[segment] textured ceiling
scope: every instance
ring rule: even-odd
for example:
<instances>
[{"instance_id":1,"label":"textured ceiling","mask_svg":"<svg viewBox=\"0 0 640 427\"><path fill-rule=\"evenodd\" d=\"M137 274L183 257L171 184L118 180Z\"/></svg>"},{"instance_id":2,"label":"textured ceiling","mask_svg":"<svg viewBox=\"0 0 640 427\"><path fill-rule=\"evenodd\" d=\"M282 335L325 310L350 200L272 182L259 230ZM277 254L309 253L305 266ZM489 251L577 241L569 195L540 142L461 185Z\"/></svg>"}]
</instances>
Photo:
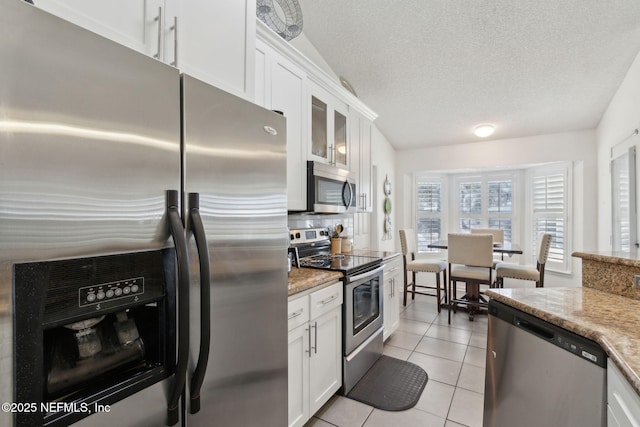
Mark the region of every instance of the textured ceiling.
<instances>
[{"instance_id":1,"label":"textured ceiling","mask_svg":"<svg viewBox=\"0 0 640 427\"><path fill-rule=\"evenodd\" d=\"M304 33L337 75L343 76L350 81L360 99L380 115L375 123L392 145L399 149L460 143L480 140L470 133L476 124L488 122L496 125L496 133L488 139L501 139L595 128L613 95L640 49L640 1L632 0L299 0L303 13Z\"/></svg>"}]
</instances>

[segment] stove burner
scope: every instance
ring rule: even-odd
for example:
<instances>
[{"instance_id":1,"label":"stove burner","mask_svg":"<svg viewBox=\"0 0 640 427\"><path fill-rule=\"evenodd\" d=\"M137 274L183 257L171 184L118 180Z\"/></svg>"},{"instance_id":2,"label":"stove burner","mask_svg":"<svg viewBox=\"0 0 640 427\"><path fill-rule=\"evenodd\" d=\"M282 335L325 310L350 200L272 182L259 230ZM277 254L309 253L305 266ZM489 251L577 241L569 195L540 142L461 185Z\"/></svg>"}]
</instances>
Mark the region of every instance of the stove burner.
<instances>
[{"instance_id":1,"label":"stove burner","mask_svg":"<svg viewBox=\"0 0 640 427\"><path fill-rule=\"evenodd\" d=\"M307 257L300 260L300 265L303 267L312 267L331 268L340 269L341 263L346 260L346 256L342 254L321 254L313 256Z\"/></svg>"}]
</instances>

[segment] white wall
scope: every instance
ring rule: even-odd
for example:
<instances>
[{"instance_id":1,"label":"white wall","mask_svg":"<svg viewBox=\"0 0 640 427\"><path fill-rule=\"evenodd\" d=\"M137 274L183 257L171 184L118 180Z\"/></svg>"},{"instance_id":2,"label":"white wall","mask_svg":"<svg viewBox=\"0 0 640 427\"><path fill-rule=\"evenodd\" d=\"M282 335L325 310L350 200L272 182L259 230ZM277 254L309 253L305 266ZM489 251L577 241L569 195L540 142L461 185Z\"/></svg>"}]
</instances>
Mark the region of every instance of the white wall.
<instances>
[{"instance_id":1,"label":"white wall","mask_svg":"<svg viewBox=\"0 0 640 427\"><path fill-rule=\"evenodd\" d=\"M398 236L396 224L396 196L398 184L395 182L396 170L396 151L374 124L372 134L372 163L375 167L374 186L373 190L375 194L374 201L374 212L371 219L372 235L371 249L383 251L400 251L399 247ZM385 198L382 187L384 180L388 176L392 184L391 193L392 211L391 215L393 228L391 239L383 240L384 230L383 226L384 216L382 208L382 203Z\"/></svg>"},{"instance_id":2,"label":"white wall","mask_svg":"<svg viewBox=\"0 0 640 427\"><path fill-rule=\"evenodd\" d=\"M396 228L414 227L412 173L419 172L471 169L497 167L520 167L528 165L561 161L573 161L573 213L571 226L572 244L572 251L592 250L596 247L597 239L597 193L591 190L597 188L597 164L596 135L595 130L579 131L512 139L489 141L411 150L404 150L396 152L396 182L404 184L397 191L396 204L401 211ZM549 273L546 277L546 286L581 286L581 260L573 258L572 276Z\"/></svg>"},{"instance_id":3,"label":"white wall","mask_svg":"<svg viewBox=\"0 0 640 427\"><path fill-rule=\"evenodd\" d=\"M640 53L634 61L604 114L597 129L598 183L598 241L597 250L610 250L612 246L610 239L612 231L611 180L609 168L611 147L627 139L640 124Z\"/></svg>"}]
</instances>

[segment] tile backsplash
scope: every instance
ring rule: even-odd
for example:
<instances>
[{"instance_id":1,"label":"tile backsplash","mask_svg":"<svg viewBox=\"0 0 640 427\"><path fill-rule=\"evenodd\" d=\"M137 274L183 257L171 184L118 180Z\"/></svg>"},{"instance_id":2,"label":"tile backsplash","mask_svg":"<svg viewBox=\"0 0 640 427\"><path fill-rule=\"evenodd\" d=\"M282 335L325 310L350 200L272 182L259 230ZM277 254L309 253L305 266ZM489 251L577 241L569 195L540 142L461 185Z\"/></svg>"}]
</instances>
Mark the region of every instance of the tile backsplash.
<instances>
[{"instance_id":1,"label":"tile backsplash","mask_svg":"<svg viewBox=\"0 0 640 427\"><path fill-rule=\"evenodd\" d=\"M289 229L313 228L322 227L328 227L332 231L334 230L337 224L342 224L343 228L342 237L350 236L354 236L354 218L353 214L320 214L300 213L288 214L288 225Z\"/></svg>"}]
</instances>

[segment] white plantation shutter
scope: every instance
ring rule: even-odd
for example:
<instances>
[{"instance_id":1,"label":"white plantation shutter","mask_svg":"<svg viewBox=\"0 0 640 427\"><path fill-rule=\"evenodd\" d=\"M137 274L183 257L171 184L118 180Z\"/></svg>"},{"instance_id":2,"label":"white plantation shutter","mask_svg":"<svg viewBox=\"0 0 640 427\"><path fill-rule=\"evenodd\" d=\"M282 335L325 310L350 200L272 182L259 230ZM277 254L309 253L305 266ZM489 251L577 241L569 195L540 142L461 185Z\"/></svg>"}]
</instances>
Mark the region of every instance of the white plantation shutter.
<instances>
[{"instance_id":1,"label":"white plantation shutter","mask_svg":"<svg viewBox=\"0 0 640 427\"><path fill-rule=\"evenodd\" d=\"M458 187L459 197L458 196L459 204L460 232L470 232L470 228L481 228L482 224L483 203L482 182L478 180L479 181L464 181L459 183Z\"/></svg>"},{"instance_id":2,"label":"white plantation shutter","mask_svg":"<svg viewBox=\"0 0 640 427\"><path fill-rule=\"evenodd\" d=\"M457 232L469 232L474 228L488 228L505 230L505 241L512 241L514 218L518 215L513 203L514 197L514 189L516 185L516 175L512 172L497 174L485 174L469 176L459 175L456 179L457 212L455 212L455 220L458 226Z\"/></svg>"},{"instance_id":3,"label":"white plantation shutter","mask_svg":"<svg viewBox=\"0 0 640 427\"><path fill-rule=\"evenodd\" d=\"M508 242L512 242L512 226L513 222L511 218L513 214L513 188L514 184L512 179L505 179L501 180L492 180L488 181L488 199L487 203L488 219L488 228L495 229L502 229L504 232L504 240Z\"/></svg>"},{"instance_id":4,"label":"white plantation shutter","mask_svg":"<svg viewBox=\"0 0 640 427\"><path fill-rule=\"evenodd\" d=\"M552 235L549 257L546 265L546 269L564 272L570 272L570 255L568 247L569 242L568 237L568 188L569 166L561 166L553 168L539 169L533 171L531 182L532 206L532 253L535 260L537 256L538 237L540 233L545 232Z\"/></svg>"},{"instance_id":5,"label":"white plantation shutter","mask_svg":"<svg viewBox=\"0 0 640 427\"><path fill-rule=\"evenodd\" d=\"M612 216L613 223L612 246L614 251L629 251L635 243L637 239L636 235L635 190L635 147L631 147L627 152L611 161L612 189L612 205L613 209Z\"/></svg>"},{"instance_id":6,"label":"white plantation shutter","mask_svg":"<svg viewBox=\"0 0 640 427\"><path fill-rule=\"evenodd\" d=\"M445 237L442 236L443 222L443 184L438 178L432 177L416 177L416 186L417 192L416 197L417 213L416 242L418 252L434 252L439 250L427 248L428 244L437 242Z\"/></svg>"}]
</instances>

